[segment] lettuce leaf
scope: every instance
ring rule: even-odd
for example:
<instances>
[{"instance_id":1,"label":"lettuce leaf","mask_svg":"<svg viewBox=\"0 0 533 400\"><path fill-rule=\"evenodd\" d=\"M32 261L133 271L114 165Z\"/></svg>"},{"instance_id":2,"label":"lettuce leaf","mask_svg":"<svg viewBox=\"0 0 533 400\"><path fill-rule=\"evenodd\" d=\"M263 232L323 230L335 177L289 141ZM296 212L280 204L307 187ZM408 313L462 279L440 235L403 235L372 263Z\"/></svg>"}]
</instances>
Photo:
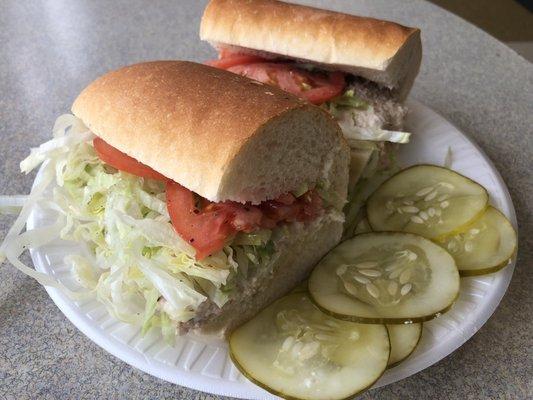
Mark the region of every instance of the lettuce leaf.
<instances>
[{"instance_id":1,"label":"lettuce leaf","mask_svg":"<svg viewBox=\"0 0 533 400\"><path fill-rule=\"evenodd\" d=\"M21 162L21 170L27 173L44 162L41 179L28 197L14 199L2 197L0 205L8 211L20 210L20 214L0 247L0 261L6 258L21 271L35 278L42 284L56 287L75 299L94 296L105 305L110 313L123 321L142 325L143 332L158 326L168 339L174 335L179 324L193 318L200 304L209 298L222 308L232 291L229 284L239 272L234 249L230 246L200 262L194 258L194 249L177 234L171 225L165 201L165 191L162 183L121 172L101 163L91 143L94 135L73 115L64 115L57 119L53 132L53 139L32 150L27 158ZM80 290L65 287L51 276L39 272L23 264L18 258L27 248L44 245L58 238L86 244L82 254L67 256L65 261L70 267ZM52 225L22 232L31 210L36 206L55 211L57 218ZM243 245L235 245L248 251L265 245L271 235L269 231L256 233L246 238Z\"/></svg>"}]
</instances>

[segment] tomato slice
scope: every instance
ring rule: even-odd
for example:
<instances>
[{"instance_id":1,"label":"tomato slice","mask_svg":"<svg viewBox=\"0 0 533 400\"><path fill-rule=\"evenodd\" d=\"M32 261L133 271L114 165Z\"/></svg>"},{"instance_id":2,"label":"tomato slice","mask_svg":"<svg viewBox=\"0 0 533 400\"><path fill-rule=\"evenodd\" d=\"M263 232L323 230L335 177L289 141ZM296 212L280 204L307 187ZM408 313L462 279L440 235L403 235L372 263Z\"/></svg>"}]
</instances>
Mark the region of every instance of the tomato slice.
<instances>
[{"instance_id":1,"label":"tomato slice","mask_svg":"<svg viewBox=\"0 0 533 400\"><path fill-rule=\"evenodd\" d=\"M196 207L195 202L194 194L189 190L174 181L168 181L166 187L167 205L170 217L174 228L179 235L196 249L196 258L200 260L220 250L224 247L226 241L235 231L230 222L231 217L225 209L219 209L201 210Z\"/></svg>"},{"instance_id":2,"label":"tomato slice","mask_svg":"<svg viewBox=\"0 0 533 400\"><path fill-rule=\"evenodd\" d=\"M211 60L206 62L205 64L218 68L222 69L226 69L233 66L241 64L248 64L258 62L263 62L266 60L261 57L253 55L237 54L230 54L220 58L216 60Z\"/></svg>"},{"instance_id":3,"label":"tomato slice","mask_svg":"<svg viewBox=\"0 0 533 400\"><path fill-rule=\"evenodd\" d=\"M218 203L213 203L203 198L195 202L195 196L191 191L177 183L169 180L166 187L167 205L170 217L175 231L185 240L189 242L196 251L196 258L200 260L223 249L229 238L237 232L252 232L261 228L272 229L282 222L309 221L315 218L322 210L322 201L316 192L312 190L297 198L290 194L284 194L277 199L264 202L257 206L229 201Z\"/></svg>"},{"instance_id":4,"label":"tomato slice","mask_svg":"<svg viewBox=\"0 0 533 400\"><path fill-rule=\"evenodd\" d=\"M247 204L242 204L234 202L226 202L217 204L217 207L224 210L232 215L231 226L237 231L249 233L261 228L262 226L263 213L258 207Z\"/></svg>"},{"instance_id":5,"label":"tomato slice","mask_svg":"<svg viewBox=\"0 0 533 400\"><path fill-rule=\"evenodd\" d=\"M93 141L94 148L100 159L105 163L117 169L140 177L166 181L167 178L150 167L140 162L117 149L110 145L101 138L97 137Z\"/></svg>"},{"instance_id":6,"label":"tomato slice","mask_svg":"<svg viewBox=\"0 0 533 400\"><path fill-rule=\"evenodd\" d=\"M281 222L293 222L297 221L302 222L309 221L317 217L321 212L323 207L321 198L315 190L311 190L296 199L292 194L286 194L281 196L274 200L270 200L262 203L259 207L263 211L264 215L263 221L268 220L273 222L274 226Z\"/></svg>"},{"instance_id":7,"label":"tomato slice","mask_svg":"<svg viewBox=\"0 0 533 400\"><path fill-rule=\"evenodd\" d=\"M345 74L341 72L317 72L307 71L297 67L292 64L269 62L256 62L247 64L243 63L227 67L227 70L259 81L268 84L280 87L281 89L305 99L314 104L321 104L341 94L345 86Z\"/></svg>"}]
</instances>

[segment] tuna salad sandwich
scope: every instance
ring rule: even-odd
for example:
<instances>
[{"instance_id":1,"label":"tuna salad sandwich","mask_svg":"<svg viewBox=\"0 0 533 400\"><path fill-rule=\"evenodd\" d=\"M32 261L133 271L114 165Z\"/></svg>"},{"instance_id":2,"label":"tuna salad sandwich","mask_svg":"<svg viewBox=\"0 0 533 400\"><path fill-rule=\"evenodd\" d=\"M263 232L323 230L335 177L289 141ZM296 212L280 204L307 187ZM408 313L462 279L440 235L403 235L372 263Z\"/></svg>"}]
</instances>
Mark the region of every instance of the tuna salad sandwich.
<instances>
[{"instance_id":1,"label":"tuna salad sandwich","mask_svg":"<svg viewBox=\"0 0 533 400\"><path fill-rule=\"evenodd\" d=\"M412 86L420 67L422 50L419 29L407 27L392 22L350 15L272 0L211 0L205 9L200 28L200 38L211 43L219 51L219 58L207 64L233 72L282 89L324 108L334 116L351 148L349 200L345 210L346 216L345 237L350 237L362 215L360 208L366 199L382 181L396 171L395 154L398 144L409 142L409 133L403 130L403 123L407 110L403 103Z\"/></svg>"},{"instance_id":2,"label":"tuna salad sandwich","mask_svg":"<svg viewBox=\"0 0 533 400\"><path fill-rule=\"evenodd\" d=\"M27 173L42 164L39 176L17 220L0 247L0 256L44 285L56 287L75 299L95 295L117 319L142 325L144 332L155 327L169 338L190 331L222 335L255 315L258 311L296 286L341 238L344 219L342 211L347 196L349 149L336 122L325 110L280 89L223 70L191 62L163 61L137 64L105 74L85 88L72 105L72 113L57 118L53 139L37 148L21 164L22 171ZM83 243L83 249L66 257L77 285L70 286L23 264L18 258L26 248L42 246L58 239ZM55 219L24 232L25 221L36 206L54 213Z\"/></svg>"}]
</instances>

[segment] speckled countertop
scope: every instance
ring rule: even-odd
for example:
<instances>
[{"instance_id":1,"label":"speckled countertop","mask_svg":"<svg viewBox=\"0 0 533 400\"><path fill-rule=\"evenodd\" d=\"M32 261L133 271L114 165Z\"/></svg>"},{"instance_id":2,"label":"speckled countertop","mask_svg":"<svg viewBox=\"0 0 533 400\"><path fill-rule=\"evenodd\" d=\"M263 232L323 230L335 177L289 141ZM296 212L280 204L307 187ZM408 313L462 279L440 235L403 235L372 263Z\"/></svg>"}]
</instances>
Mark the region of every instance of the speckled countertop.
<instances>
[{"instance_id":1,"label":"speckled countertop","mask_svg":"<svg viewBox=\"0 0 533 400\"><path fill-rule=\"evenodd\" d=\"M471 25L437 7L419 0L329 0L305 2L340 10L388 18L422 28L424 45L423 67L412 94L416 98L442 114L475 139L497 166L509 188L517 211L520 230L520 247L516 271L508 291L496 312L477 334L458 350L435 365L403 381L363 394L363 399L533 399L533 303L532 236L533 104L533 66L510 49ZM18 164L30 148L48 139L54 118L67 110L79 91L94 78L110 69L143 60L179 58L193 60L204 60L214 55L208 45L199 41L197 32L204 1L104 1L30 1L0 0L0 194L28 193L33 177L19 175ZM61 313L38 284L4 264L0 269L0 399L209 399L217 397L167 383L137 370L108 354L81 334ZM0 237L4 236L13 218L0 216Z\"/></svg>"}]
</instances>

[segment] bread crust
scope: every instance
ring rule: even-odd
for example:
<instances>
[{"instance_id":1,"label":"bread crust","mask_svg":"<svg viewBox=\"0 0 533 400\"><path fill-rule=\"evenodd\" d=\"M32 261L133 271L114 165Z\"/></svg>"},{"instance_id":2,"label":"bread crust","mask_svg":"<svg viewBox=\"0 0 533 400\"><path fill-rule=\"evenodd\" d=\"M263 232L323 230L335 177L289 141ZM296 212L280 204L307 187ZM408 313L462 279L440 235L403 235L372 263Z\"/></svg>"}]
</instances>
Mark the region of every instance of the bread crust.
<instances>
[{"instance_id":1,"label":"bread crust","mask_svg":"<svg viewBox=\"0 0 533 400\"><path fill-rule=\"evenodd\" d=\"M420 30L416 28L406 27L393 22L351 15L273 0L211 0L204 12L201 23L200 36L202 40L206 40L218 47L235 46L244 50L263 52L266 55L278 55L321 65L325 68L341 70L361 76L391 88L396 88L403 95L408 92L419 69L421 58Z\"/></svg>"},{"instance_id":2,"label":"bread crust","mask_svg":"<svg viewBox=\"0 0 533 400\"><path fill-rule=\"evenodd\" d=\"M132 65L109 73L99 78L82 91L72 106L72 110L93 132L118 149L211 201L234 200L240 201L248 199L233 198L221 189L222 183L228 181L228 173L232 174L232 180L239 171L231 164L250 140L260 135L268 125L292 112L312 114L324 122L326 117L322 110L280 90L225 71L196 63L181 61L157 61ZM341 136L337 127L327 116L325 136ZM332 138L338 142L342 139Z\"/></svg>"}]
</instances>

